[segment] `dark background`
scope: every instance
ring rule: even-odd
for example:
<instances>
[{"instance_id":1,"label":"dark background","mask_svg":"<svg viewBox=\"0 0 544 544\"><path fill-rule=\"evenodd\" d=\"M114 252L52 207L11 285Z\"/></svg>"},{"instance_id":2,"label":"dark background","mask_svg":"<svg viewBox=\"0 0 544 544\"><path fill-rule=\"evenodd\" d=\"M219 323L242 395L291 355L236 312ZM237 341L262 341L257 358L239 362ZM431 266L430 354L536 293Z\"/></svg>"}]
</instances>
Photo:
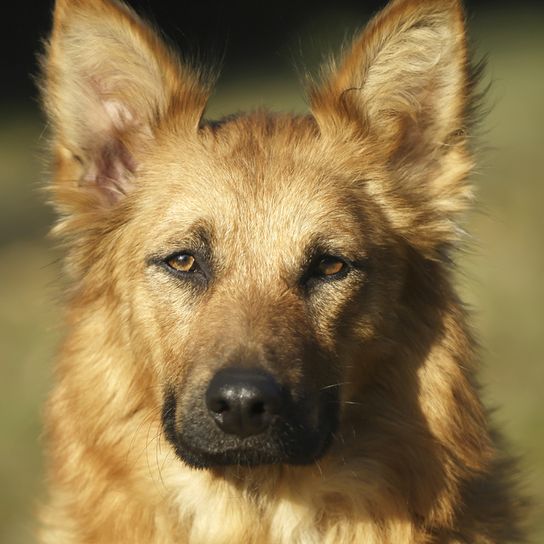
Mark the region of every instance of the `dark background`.
<instances>
[{"instance_id":1,"label":"dark background","mask_svg":"<svg viewBox=\"0 0 544 544\"><path fill-rule=\"evenodd\" d=\"M479 130L483 149L473 178L477 193L477 209L466 218L465 226L471 234L471 250L461 254L457 283L462 296L469 304L482 347L481 381L485 384L483 394L488 407L498 407L493 418L504 431L513 453L521 455L522 480L535 501L533 544L544 542L544 282L544 2L470 1L466 2L470 36L476 58L489 57L485 84L492 83L485 103L491 107ZM43 495L41 409L51 384L52 360L63 332L60 300L62 296L61 253L46 237L54 218L41 188L46 180L47 126L39 111L36 88L29 74L37 75L36 54L49 29L52 0L10 0L2 9L0 105L0 544L25 544L33 542L34 510ZM298 74L305 69L315 70L324 54L336 50L341 42L364 24L370 15L386 3L382 1L289 2L279 1L248 4L152 0L130 0L130 4L155 21L189 58L197 57L209 64L222 64L222 75L208 109L210 118L263 105L272 108L304 113L306 105Z\"/></svg>"},{"instance_id":2,"label":"dark background","mask_svg":"<svg viewBox=\"0 0 544 544\"><path fill-rule=\"evenodd\" d=\"M302 45L302 50L307 49L304 44L297 43L296 34L302 40L321 40L320 36L299 35L301 30L309 31L308 24L318 27L324 22L325 27L318 30L327 33L326 23L345 18L351 23L344 30L348 32L357 30L367 18L388 3L382 0L338 0L327 2L300 2L280 0L249 3L170 0L128 0L129 4L148 19L157 23L169 38L179 45L180 49L192 56L197 55L213 63L223 60L224 71L228 73L248 67L269 67L292 57L296 61L299 56L296 45ZM36 94L33 82L29 75L37 72L35 62L40 39L46 36L50 25L52 0L14 1L8 8L9 17L4 18L2 31L3 51L3 73L0 95L2 100L24 102ZM524 11L539 6L538 2L515 2L483 0L470 0L465 2L469 16L480 9Z\"/></svg>"}]
</instances>

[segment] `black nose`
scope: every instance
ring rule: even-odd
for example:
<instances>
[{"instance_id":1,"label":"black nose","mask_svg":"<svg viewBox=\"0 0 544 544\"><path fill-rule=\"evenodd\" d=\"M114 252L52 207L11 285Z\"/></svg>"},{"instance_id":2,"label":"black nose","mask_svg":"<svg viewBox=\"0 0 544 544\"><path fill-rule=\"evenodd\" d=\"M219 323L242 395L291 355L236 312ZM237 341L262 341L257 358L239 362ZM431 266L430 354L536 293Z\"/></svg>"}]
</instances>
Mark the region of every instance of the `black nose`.
<instances>
[{"instance_id":1,"label":"black nose","mask_svg":"<svg viewBox=\"0 0 544 544\"><path fill-rule=\"evenodd\" d=\"M282 392L281 388L272 376L262 371L256 370L233 368L226 368L221 370L212 378L206 393L206 404L218 427L228 434L236 435L242 438L261 433L267 429L281 410Z\"/></svg>"}]
</instances>

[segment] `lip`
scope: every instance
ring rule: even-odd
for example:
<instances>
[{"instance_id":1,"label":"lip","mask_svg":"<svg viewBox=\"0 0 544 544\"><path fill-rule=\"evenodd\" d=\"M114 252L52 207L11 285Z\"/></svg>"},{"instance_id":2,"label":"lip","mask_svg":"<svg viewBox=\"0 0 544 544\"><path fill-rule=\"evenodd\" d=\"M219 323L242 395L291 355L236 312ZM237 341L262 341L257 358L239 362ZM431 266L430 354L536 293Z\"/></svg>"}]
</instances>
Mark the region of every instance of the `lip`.
<instances>
[{"instance_id":1,"label":"lip","mask_svg":"<svg viewBox=\"0 0 544 544\"><path fill-rule=\"evenodd\" d=\"M289 449L280 441L265 440L260 444L243 445L233 448L226 448L221 451L215 452L206 451L196 448L187 442L181 434L177 433L174 441L169 437L177 455L184 463L194 468L209 468L231 466L255 467L263 465L276 465L280 464L297 465L307 465L313 463L325 454L332 441L332 432L328 432L319 437L315 437L309 442L304 439L304 448Z\"/></svg>"}]
</instances>

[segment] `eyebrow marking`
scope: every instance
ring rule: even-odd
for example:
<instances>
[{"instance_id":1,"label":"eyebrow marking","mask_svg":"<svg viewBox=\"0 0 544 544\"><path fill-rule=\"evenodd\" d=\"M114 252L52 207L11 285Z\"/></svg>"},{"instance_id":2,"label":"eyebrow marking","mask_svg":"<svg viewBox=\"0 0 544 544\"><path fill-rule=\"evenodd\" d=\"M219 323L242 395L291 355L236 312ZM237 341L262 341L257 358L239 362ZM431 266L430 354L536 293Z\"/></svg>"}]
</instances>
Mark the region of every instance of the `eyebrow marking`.
<instances>
[{"instance_id":1,"label":"eyebrow marking","mask_svg":"<svg viewBox=\"0 0 544 544\"><path fill-rule=\"evenodd\" d=\"M351 239L351 244L339 237L333 237L322 234L318 234L311 238L305 249L305 253L306 261L308 262L320 255L328 255L342 257L351 260L364 259L367 257L366 252L355 246Z\"/></svg>"},{"instance_id":2,"label":"eyebrow marking","mask_svg":"<svg viewBox=\"0 0 544 544\"><path fill-rule=\"evenodd\" d=\"M161 244L162 247L158 249L148 256L147 261L150 265L163 260L172 254L178 252L189 252L203 256L206 260L211 261L212 257L212 249L215 238L215 234L208 220L202 219L194 222L182 235L173 235Z\"/></svg>"}]
</instances>

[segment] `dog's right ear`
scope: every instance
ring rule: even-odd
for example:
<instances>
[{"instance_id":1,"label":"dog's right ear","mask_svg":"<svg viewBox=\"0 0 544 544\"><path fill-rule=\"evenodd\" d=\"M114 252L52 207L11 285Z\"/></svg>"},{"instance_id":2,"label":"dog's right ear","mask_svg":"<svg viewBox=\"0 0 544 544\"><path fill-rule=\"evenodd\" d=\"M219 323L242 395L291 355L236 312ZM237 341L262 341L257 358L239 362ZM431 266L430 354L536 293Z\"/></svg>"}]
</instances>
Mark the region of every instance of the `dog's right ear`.
<instances>
[{"instance_id":1,"label":"dog's right ear","mask_svg":"<svg viewBox=\"0 0 544 544\"><path fill-rule=\"evenodd\" d=\"M56 0L53 29L43 60L42 92L45 109L52 127L55 155L53 192L55 204L65 217L92 206L110 207L132 188L138 166L138 154L153 139L158 126L175 119L177 130L196 131L207 100L208 88L203 77L183 64L173 51L130 9L116 0Z\"/></svg>"}]
</instances>

